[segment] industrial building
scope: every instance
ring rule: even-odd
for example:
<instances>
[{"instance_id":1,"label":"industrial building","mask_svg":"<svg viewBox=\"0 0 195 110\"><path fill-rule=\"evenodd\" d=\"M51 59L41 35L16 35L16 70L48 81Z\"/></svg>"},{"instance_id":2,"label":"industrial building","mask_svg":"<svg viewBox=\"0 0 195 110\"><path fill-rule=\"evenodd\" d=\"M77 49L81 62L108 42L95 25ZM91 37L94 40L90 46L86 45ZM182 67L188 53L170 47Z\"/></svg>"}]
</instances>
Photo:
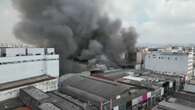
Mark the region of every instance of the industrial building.
<instances>
[{"instance_id":1,"label":"industrial building","mask_svg":"<svg viewBox=\"0 0 195 110\"><path fill-rule=\"evenodd\" d=\"M146 89L130 85L123 84L94 77L77 74L78 75L70 74L70 75L66 75L60 79L60 85L59 90L55 90L50 92L45 92L40 89L36 88L32 86L20 89L19 95L17 98L4 101L5 102L0 102L0 109L3 110L10 110L14 109L25 108L25 110L127 110L131 109L134 110L138 110L132 108L136 106L142 108L141 103L143 103L150 98L151 94L151 92Z\"/></svg>"},{"instance_id":2,"label":"industrial building","mask_svg":"<svg viewBox=\"0 0 195 110\"><path fill-rule=\"evenodd\" d=\"M91 108L91 110L128 110L133 108L133 106L137 105L144 102L148 99L150 98L150 93L151 92L146 89L130 85L123 84L116 82L111 81L100 78L89 76L78 75L74 75L72 76L70 75L63 78L63 82L60 88L60 92L67 94L77 99L87 103L88 102ZM133 99L137 99L138 100L133 100ZM132 109L135 110L137 109Z\"/></svg>"},{"instance_id":3,"label":"industrial building","mask_svg":"<svg viewBox=\"0 0 195 110\"><path fill-rule=\"evenodd\" d=\"M187 92L181 91L179 92L177 92L168 98L165 99L167 100L164 100L156 105L152 110L194 110L195 106L195 94Z\"/></svg>"},{"instance_id":4,"label":"industrial building","mask_svg":"<svg viewBox=\"0 0 195 110\"><path fill-rule=\"evenodd\" d=\"M192 93L195 93L195 77L192 78L192 79L185 83L184 87L184 91Z\"/></svg>"},{"instance_id":5,"label":"industrial building","mask_svg":"<svg viewBox=\"0 0 195 110\"><path fill-rule=\"evenodd\" d=\"M33 86L38 88L46 92L49 91L56 90L58 87L59 67L59 55L55 54L55 52L54 48L8 48L2 47L4 48L0 48L0 76L1 74L0 81L0 101L3 101L8 99L17 97L19 95L19 91L22 87L23 88L30 86Z\"/></svg>"},{"instance_id":6,"label":"industrial building","mask_svg":"<svg viewBox=\"0 0 195 110\"><path fill-rule=\"evenodd\" d=\"M187 82L184 76L188 74L188 72L184 74L182 73L161 72L148 69L145 70L127 69L106 70L96 69L87 72L67 74L59 78L59 57L53 48L0 48L0 69L2 77L0 77L0 110L148 110L160 110L163 106L166 110L170 110L174 109L174 105L181 106L179 107L193 108L194 98L195 97L193 93L194 89L194 79L192 78ZM174 53L172 59L177 55L182 56L183 60L191 57L186 53ZM170 96L178 98L176 102L170 103L167 101ZM180 105L183 99L185 99L186 103L193 102L189 107ZM189 60L187 65L191 67L191 59ZM148 57L148 53L145 57Z\"/></svg>"},{"instance_id":7,"label":"industrial building","mask_svg":"<svg viewBox=\"0 0 195 110\"><path fill-rule=\"evenodd\" d=\"M149 49L147 48L137 48L136 59L136 64L135 68L138 70L143 69L144 65L145 56L146 56L149 51Z\"/></svg>"},{"instance_id":8,"label":"industrial building","mask_svg":"<svg viewBox=\"0 0 195 110\"><path fill-rule=\"evenodd\" d=\"M139 104L139 106L135 105L134 104L133 109L137 110L140 106L144 108L146 108L150 109L159 102L162 98L164 94L164 88L162 87L156 86L151 83L147 83L145 79L137 77L131 76L127 76L123 77L117 80L117 82L124 84L138 87L146 89L151 92L149 94L150 97L146 100L144 101L146 102L142 103L138 101L135 100L139 100L139 97L134 99L133 100Z\"/></svg>"},{"instance_id":9,"label":"industrial building","mask_svg":"<svg viewBox=\"0 0 195 110\"><path fill-rule=\"evenodd\" d=\"M186 80L190 80L193 75L193 51L182 51L176 50L178 51L172 50L167 51L163 50L161 50L156 51L152 51L145 56L144 64L144 68L147 70L149 70L153 71L157 73L171 75L176 75L185 77Z\"/></svg>"},{"instance_id":10,"label":"industrial building","mask_svg":"<svg viewBox=\"0 0 195 110\"><path fill-rule=\"evenodd\" d=\"M18 97L13 99L5 100L7 101L0 102L0 110L37 110L84 110L78 105L86 105L81 102L80 102L76 99L71 98L71 97L60 93L56 91L49 92L47 93L43 91L32 86L31 86L24 88L20 89L20 92ZM76 103L71 103L74 102Z\"/></svg>"},{"instance_id":11,"label":"industrial building","mask_svg":"<svg viewBox=\"0 0 195 110\"><path fill-rule=\"evenodd\" d=\"M19 97L21 101L22 101L24 105L31 108L31 110L82 110L79 106L69 101L68 101L68 98L64 98L58 95L61 93L55 92L46 93L36 88L32 87L26 87L28 88L21 89ZM72 97L69 97L69 99L70 100L74 102L74 101L79 103L78 101L74 99L70 99Z\"/></svg>"},{"instance_id":12,"label":"industrial building","mask_svg":"<svg viewBox=\"0 0 195 110\"><path fill-rule=\"evenodd\" d=\"M151 71L146 71L128 70L122 70L118 69L120 70L115 70L102 72L98 71L96 74L93 70L93 72L91 75L96 77L112 81L128 85L133 86L134 86L146 89L151 92L150 95L151 95L149 99L144 103L139 104L139 106L134 106L134 109L136 109L140 106L144 107L151 108L157 104L163 99L174 94L176 91L180 90L181 87L179 86L183 85L183 81L182 77L178 76L172 76L161 74L155 73ZM134 100L136 100L135 98Z\"/></svg>"},{"instance_id":13,"label":"industrial building","mask_svg":"<svg viewBox=\"0 0 195 110\"><path fill-rule=\"evenodd\" d=\"M190 107L190 106L175 102L171 102L163 101L161 102L157 105L157 106L152 109L153 110L194 110L194 107Z\"/></svg>"}]
</instances>

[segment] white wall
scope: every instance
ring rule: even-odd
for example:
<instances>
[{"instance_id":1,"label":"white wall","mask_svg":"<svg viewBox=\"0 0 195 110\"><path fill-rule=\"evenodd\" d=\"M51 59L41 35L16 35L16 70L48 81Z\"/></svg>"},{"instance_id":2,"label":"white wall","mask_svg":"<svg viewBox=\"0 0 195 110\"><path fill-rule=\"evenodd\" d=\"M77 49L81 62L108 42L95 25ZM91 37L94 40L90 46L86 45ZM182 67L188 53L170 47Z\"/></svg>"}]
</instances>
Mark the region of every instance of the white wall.
<instances>
[{"instance_id":1,"label":"white wall","mask_svg":"<svg viewBox=\"0 0 195 110\"><path fill-rule=\"evenodd\" d=\"M55 54L55 49L53 48L47 48L46 51L47 54Z\"/></svg>"},{"instance_id":2,"label":"white wall","mask_svg":"<svg viewBox=\"0 0 195 110\"><path fill-rule=\"evenodd\" d=\"M147 69L159 72L167 72L181 74L186 74L188 71L188 55L168 55L162 54L159 52L151 52L153 53L149 53L145 56L145 60L144 65L146 70ZM160 56L160 60L159 58Z\"/></svg>"},{"instance_id":3,"label":"white wall","mask_svg":"<svg viewBox=\"0 0 195 110\"><path fill-rule=\"evenodd\" d=\"M34 55L38 54L43 55L45 54L45 49L43 48L27 48L27 54L30 55Z\"/></svg>"},{"instance_id":4,"label":"white wall","mask_svg":"<svg viewBox=\"0 0 195 110\"><path fill-rule=\"evenodd\" d=\"M58 79L56 78L57 79L48 80L50 81L45 81L29 85L25 86L23 86L7 90L3 91L0 91L0 101L2 101L13 98L17 97L19 94L20 89L25 88L31 86L33 86L45 92L56 90L58 89Z\"/></svg>"},{"instance_id":5,"label":"white wall","mask_svg":"<svg viewBox=\"0 0 195 110\"><path fill-rule=\"evenodd\" d=\"M195 93L195 85L187 84L185 84L184 87L184 91L189 92Z\"/></svg>"},{"instance_id":6,"label":"white wall","mask_svg":"<svg viewBox=\"0 0 195 110\"><path fill-rule=\"evenodd\" d=\"M50 75L54 77L58 77L59 75L59 56L57 55L39 55L35 56L27 56L9 57L0 57L0 76L1 74L0 80L0 84L2 83L14 81L28 78L38 76L45 74L46 74Z\"/></svg>"},{"instance_id":7,"label":"white wall","mask_svg":"<svg viewBox=\"0 0 195 110\"><path fill-rule=\"evenodd\" d=\"M143 53L141 52L137 52L136 59L136 64L141 64L142 63Z\"/></svg>"},{"instance_id":8,"label":"white wall","mask_svg":"<svg viewBox=\"0 0 195 110\"><path fill-rule=\"evenodd\" d=\"M14 56L21 55L19 56L23 55L26 55L26 48L4 48L4 51L6 55L6 57L16 57Z\"/></svg>"}]
</instances>

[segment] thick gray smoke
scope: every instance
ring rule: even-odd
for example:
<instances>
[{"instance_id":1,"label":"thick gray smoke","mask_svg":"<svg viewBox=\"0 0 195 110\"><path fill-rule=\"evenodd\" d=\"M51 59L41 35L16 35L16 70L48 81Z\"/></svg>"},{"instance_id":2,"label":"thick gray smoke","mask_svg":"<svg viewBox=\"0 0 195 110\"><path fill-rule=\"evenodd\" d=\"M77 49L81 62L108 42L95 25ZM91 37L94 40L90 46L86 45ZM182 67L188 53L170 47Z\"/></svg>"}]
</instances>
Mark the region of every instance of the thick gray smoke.
<instances>
[{"instance_id":1,"label":"thick gray smoke","mask_svg":"<svg viewBox=\"0 0 195 110\"><path fill-rule=\"evenodd\" d=\"M21 13L21 20L16 26L14 32L17 38L26 43L34 45L38 47L52 47L56 48L57 53L59 53L61 58L61 72L65 73L70 72L77 72L82 71L87 69L89 63L102 63L107 65L116 67L125 62L125 60L121 57L126 53L133 52L135 48L136 39L137 35L134 28L122 29L120 20L110 20L108 16L103 11L104 4L107 0L13 0L14 5Z\"/></svg>"}]
</instances>

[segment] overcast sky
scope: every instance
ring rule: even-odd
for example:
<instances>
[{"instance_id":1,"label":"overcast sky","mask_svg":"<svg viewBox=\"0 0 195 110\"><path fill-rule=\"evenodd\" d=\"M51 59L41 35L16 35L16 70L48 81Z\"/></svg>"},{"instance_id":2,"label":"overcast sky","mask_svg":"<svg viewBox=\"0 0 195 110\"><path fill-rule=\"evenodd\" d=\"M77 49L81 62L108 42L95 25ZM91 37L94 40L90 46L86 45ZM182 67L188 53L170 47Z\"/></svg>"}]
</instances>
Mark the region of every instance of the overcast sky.
<instances>
[{"instance_id":1,"label":"overcast sky","mask_svg":"<svg viewBox=\"0 0 195 110\"><path fill-rule=\"evenodd\" d=\"M139 35L138 43L140 44L144 43L161 44L171 44L175 43L180 44L185 44L190 43L195 44L195 12L194 14L195 8L195 0L108 0L110 3L107 4L105 8L110 14L110 17L115 18L119 18L123 20L124 26L132 26L136 27L136 29ZM12 7L11 0L0 0L0 42L4 42L8 43L17 42L12 32L14 26L19 20L19 13Z\"/></svg>"}]
</instances>

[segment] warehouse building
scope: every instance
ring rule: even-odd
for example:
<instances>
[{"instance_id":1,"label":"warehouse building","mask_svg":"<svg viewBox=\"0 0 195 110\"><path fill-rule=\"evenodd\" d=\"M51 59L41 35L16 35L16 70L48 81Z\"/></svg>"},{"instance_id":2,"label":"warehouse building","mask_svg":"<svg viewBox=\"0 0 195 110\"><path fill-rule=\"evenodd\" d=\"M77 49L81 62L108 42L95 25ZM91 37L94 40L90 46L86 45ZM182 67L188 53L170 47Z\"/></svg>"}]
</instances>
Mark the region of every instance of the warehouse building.
<instances>
[{"instance_id":1,"label":"warehouse building","mask_svg":"<svg viewBox=\"0 0 195 110\"><path fill-rule=\"evenodd\" d=\"M192 79L185 83L184 87L184 91L192 93L195 93L195 77L192 78Z\"/></svg>"},{"instance_id":2,"label":"warehouse building","mask_svg":"<svg viewBox=\"0 0 195 110\"><path fill-rule=\"evenodd\" d=\"M119 82L123 84L134 86L146 89L151 92L148 92L148 95L149 96L146 100L145 98L144 104L143 102L135 101L140 99L138 98L140 97L133 99L135 103L136 102L137 102L137 106L136 104L132 107L136 110L141 106L142 108L146 108L150 109L159 102L162 98L164 94L164 88L162 87L160 87L146 81L145 79L137 77L131 76L126 76L124 77L123 77L117 80L117 82Z\"/></svg>"},{"instance_id":3,"label":"warehouse building","mask_svg":"<svg viewBox=\"0 0 195 110\"><path fill-rule=\"evenodd\" d=\"M94 109L91 110L127 110L132 109L132 105L136 105L137 103L136 101L144 102L144 101L150 97L150 92L146 89L141 88L124 84L119 83L95 77L79 75L67 75L62 78L60 82L60 92L71 96L79 100L84 102L88 102L88 105ZM139 96L139 99L132 101L134 100L132 99L138 98Z\"/></svg>"},{"instance_id":4,"label":"warehouse building","mask_svg":"<svg viewBox=\"0 0 195 110\"><path fill-rule=\"evenodd\" d=\"M57 95L56 94L58 93L52 93L54 92L48 93L46 93L34 87L26 87L28 88L21 89L19 97L20 99L24 104L24 105L29 107L33 110L45 110L43 109L52 110L82 110L80 107L75 104L70 102L71 101L68 101ZM72 101L74 101L73 99Z\"/></svg>"},{"instance_id":5,"label":"warehouse building","mask_svg":"<svg viewBox=\"0 0 195 110\"><path fill-rule=\"evenodd\" d=\"M145 69L153 71L157 73L171 75L175 75L182 76L187 80L191 79L191 78L193 75L193 52L177 51L173 51L174 50L170 51L152 51L145 56L144 65L144 67Z\"/></svg>"},{"instance_id":6,"label":"warehouse building","mask_svg":"<svg viewBox=\"0 0 195 110\"><path fill-rule=\"evenodd\" d=\"M159 74L155 72L151 71L144 71L146 72L141 72L143 73L139 75L139 76L144 78L145 76L145 78L153 81L154 83L155 81L159 82L163 81L165 83L155 83L160 86L160 85L165 86L167 87L164 87L168 89L166 90L173 91L178 91L183 89L185 82L185 78L184 78L181 76L175 75Z\"/></svg>"},{"instance_id":7,"label":"warehouse building","mask_svg":"<svg viewBox=\"0 0 195 110\"><path fill-rule=\"evenodd\" d=\"M148 90L146 91L149 91L147 95L148 97L144 102L144 103L140 100L138 99L141 97L137 97L133 99L133 106L132 104L133 109L137 110L139 108L150 108L154 106L156 104L161 100L164 94L164 88L158 85L155 85L156 83L157 82L153 83L147 79L139 77L136 77L135 71L133 70L117 70L113 71L110 71L103 73L92 74L93 76L104 79L113 81L124 84L129 86L133 86Z\"/></svg>"},{"instance_id":8,"label":"warehouse building","mask_svg":"<svg viewBox=\"0 0 195 110\"><path fill-rule=\"evenodd\" d=\"M33 87L28 87L20 89L19 97L15 99L13 99L9 101L0 102L0 106L1 110L7 110L14 109L25 108L25 110L126 110L133 109L131 108L139 103L137 102L144 103L150 96L150 91L147 90L142 88L123 84L111 81L101 79L93 77L80 75L65 75L60 81L60 86L59 91L54 91L45 93L45 92L32 86ZM133 100L133 99L137 99L138 100ZM138 109L134 109L132 110L136 110Z\"/></svg>"},{"instance_id":9,"label":"warehouse building","mask_svg":"<svg viewBox=\"0 0 195 110\"><path fill-rule=\"evenodd\" d=\"M150 108L154 106L163 99L173 94L180 89L183 82L183 81L182 77L178 76L171 76L162 74L158 74L151 71L146 71L128 70L113 70L111 71L99 72L91 74L93 76L104 79L117 82L120 83L132 86L134 86L146 89L151 92L151 96L145 103L141 103L140 106L148 108ZM138 108L139 106L135 105L134 108Z\"/></svg>"},{"instance_id":10,"label":"warehouse building","mask_svg":"<svg viewBox=\"0 0 195 110\"><path fill-rule=\"evenodd\" d=\"M3 101L8 99L17 97L19 95L19 91L22 87L23 88L30 86L33 86L38 88L46 92L49 91L56 90L58 87L59 67L59 55L55 54L55 52L54 48L7 48L3 47L5 48L0 48L0 73L1 77L0 78L0 101Z\"/></svg>"},{"instance_id":11,"label":"warehouse building","mask_svg":"<svg viewBox=\"0 0 195 110\"><path fill-rule=\"evenodd\" d=\"M83 103L78 101L77 99L73 99L73 98L64 94L59 93L58 91L54 91L46 93L43 91L32 86L24 88L22 88L18 97L13 99L5 100L7 101L0 102L0 110L37 110L86 110L81 107L84 106L84 108L86 104ZM90 110L92 109L87 109Z\"/></svg>"}]
</instances>

